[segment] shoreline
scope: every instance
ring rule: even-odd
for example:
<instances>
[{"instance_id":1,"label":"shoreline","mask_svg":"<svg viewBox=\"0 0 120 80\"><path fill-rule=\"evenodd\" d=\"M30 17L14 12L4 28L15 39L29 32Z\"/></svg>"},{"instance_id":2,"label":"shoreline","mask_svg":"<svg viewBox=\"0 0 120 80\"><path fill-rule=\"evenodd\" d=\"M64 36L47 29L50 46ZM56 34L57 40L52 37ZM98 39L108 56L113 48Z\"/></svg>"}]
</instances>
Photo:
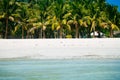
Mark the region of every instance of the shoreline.
<instances>
[{"instance_id":1,"label":"shoreline","mask_svg":"<svg viewBox=\"0 0 120 80\"><path fill-rule=\"evenodd\" d=\"M120 59L120 39L118 38L102 38L100 39L96 38L94 39L0 39L0 60L3 59Z\"/></svg>"},{"instance_id":2,"label":"shoreline","mask_svg":"<svg viewBox=\"0 0 120 80\"><path fill-rule=\"evenodd\" d=\"M82 57L71 57L61 58L57 58L49 57L51 58L46 57L36 58L30 58L26 57L28 58L24 57L21 57L17 58L19 57L13 58L0 58L0 61L15 61L19 60L17 61L21 60L19 61L23 60L27 61L32 60L120 60L120 56L118 57L119 56L109 57L102 57L104 56L98 57L86 57L80 56Z\"/></svg>"},{"instance_id":3,"label":"shoreline","mask_svg":"<svg viewBox=\"0 0 120 80\"><path fill-rule=\"evenodd\" d=\"M120 55L86 55L72 56L58 56L54 55L56 56L30 56L16 57L2 58L0 58L1 59L101 59L99 58L104 59L120 59Z\"/></svg>"}]
</instances>

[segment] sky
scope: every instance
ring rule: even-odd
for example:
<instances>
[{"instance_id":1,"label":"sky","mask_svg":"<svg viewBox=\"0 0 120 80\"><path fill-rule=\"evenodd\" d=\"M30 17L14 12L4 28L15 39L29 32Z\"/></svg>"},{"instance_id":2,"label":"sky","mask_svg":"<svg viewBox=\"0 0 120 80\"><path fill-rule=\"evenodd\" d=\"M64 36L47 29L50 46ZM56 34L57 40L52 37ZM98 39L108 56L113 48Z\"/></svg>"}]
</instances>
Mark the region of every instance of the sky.
<instances>
[{"instance_id":1,"label":"sky","mask_svg":"<svg viewBox=\"0 0 120 80\"><path fill-rule=\"evenodd\" d=\"M120 11L120 0L106 0L107 2L113 5L117 5L118 7L119 13Z\"/></svg>"}]
</instances>

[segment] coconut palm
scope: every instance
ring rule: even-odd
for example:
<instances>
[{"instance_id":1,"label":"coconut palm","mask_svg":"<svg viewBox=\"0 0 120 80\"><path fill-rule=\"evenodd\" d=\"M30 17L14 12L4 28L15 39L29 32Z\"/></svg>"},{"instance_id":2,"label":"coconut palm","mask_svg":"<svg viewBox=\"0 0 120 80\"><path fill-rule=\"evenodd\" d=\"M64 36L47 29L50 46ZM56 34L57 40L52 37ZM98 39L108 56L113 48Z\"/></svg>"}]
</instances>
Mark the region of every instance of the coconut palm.
<instances>
[{"instance_id":1,"label":"coconut palm","mask_svg":"<svg viewBox=\"0 0 120 80\"><path fill-rule=\"evenodd\" d=\"M45 33L47 28L50 23L50 20L47 19L48 15L49 9L48 9L51 4L50 0L43 0L45 1L39 0L38 2L40 13L40 18L38 22L42 24L40 25L41 31L40 30L41 34L41 38L46 38L46 33Z\"/></svg>"},{"instance_id":2,"label":"coconut palm","mask_svg":"<svg viewBox=\"0 0 120 80\"><path fill-rule=\"evenodd\" d=\"M74 1L71 5L71 15L69 16L71 16L68 21L68 25L69 23L70 25L75 27L75 38L79 38L79 30L81 23L79 26L79 22L82 20L80 20L82 15L81 14L82 11L84 7L82 5L75 1L75 3Z\"/></svg>"},{"instance_id":3,"label":"coconut palm","mask_svg":"<svg viewBox=\"0 0 120 80\"><path fill-rule=\"evenodd\" d=\"M8 38L8 36L12 36L14 37L18 36L23 38L28 37L36 38L40 37L43 38L47 38L51 36L57 38L59 38L71 37L79 38L79 36L84 37L90 37L90 33L92 32L94 33L95 31L102 32L107 36L113 37L113 34L115 30L119 30L120 22L119 16L120 18L120 12L118 12L117 7L109 4L104 0L0 0L0 34L2 34L3 38Z\"/></svg>"},{"instance_id":4,"label":"coconut palm","mask_svg":"<svg viewBox=\"0 0 120 80\"><path fill-rule=\"evenodd\" d=\"M106 12L107 14L108 12L108 22L109 36L112 37L113 37L113 31L115 30L119 30L119 27L117 26L118 22L117 21L118 18L117 13L118 15L117 7L115 6L107 5Z\"/></svg>"},{"instance_id":5,"label":"coconut palm","mask_svg":"<svg viewBox=\"0 0 120 80\"><path fill-rule=\"evenodd\" d=\"M24 33L25 29L27 29L27 20L28 16L27 12L29 4L28 6L28 4L24 2L21 2L16 4L20 7L19 8L16 12L16 13L20 13L17 17L16 23L17 21L18 25L15 26L15 31L18 31L16 30L21 28L22 36L23 39L25 34Z\"/></svg>"},{"instance_id":6,"label":"coconut palm","mask_svg":"<svg viewBox=\"0 0 120 80\"><path fill-rule=\"evenodd\" d=\"M68 7L70 7L67 1L65 3L64 0L59 0L55 2L52 2L54 3L50 6L51 12L50 10L51 15L49 16L51 20L51 22L52 30L56 31L56 29L59 34L59 38L63 38L63 33L64 29L62 28L65 28L69 30L70 30L70 26L71 25L67 24L67 20L68 18L71 14L69 11L70 8Z\"/></svg>"},{"instance_id":7,"label":"coconut palm","mask_svg":"<svg viewBox=\"0 0 120 80\"><path fill-rule=\"evenodd\" d=\"M70 25L74 25L76 30L75 31L75 38L79 38L79 20L77 18L78 15L76 15L78 14L74 15L72 19L70 21L69 19L67 23Z\"/></svg>"},{"instance_id":8,"label":"coconut palm","mask_svg":"<svg viewBox=\"0 0 120 80\"><path fill-rule=\"evenodd\" d=\"M21 29L22 34L22 38L26 38L24 36L28 33L29 35L29 31L32 31L30 29L35 26L32 25L37 22L36 21L40 18L39 17L38 14L39 16L39 11L35 9L31 8L28 8L31 6L27 3L23 2L20 2L16 4L19 6L19 9L15 12L20 14L17 16L15 22L16 20L17 25L15 27L14 33L15 32L20 29Z\"/></svg>"},{"instance_id":9,"label":"coconut palm","mask_svg":"<svg viewBox=\"0 0 120 80\"><path fill-rule=\"evenodd\" d=\"M5 35L4 38L8 38L8 33L10 33L9 31L10 31L9 24L10 24L9 21L14 21L14 16L13 15L17 8L17 6L16 6L16 0L0 0L0 19L3 19L5 23L5 27L7 28L5 29ZM8 30L9 30L9 31Z\"/></svg>"}]
</instances>

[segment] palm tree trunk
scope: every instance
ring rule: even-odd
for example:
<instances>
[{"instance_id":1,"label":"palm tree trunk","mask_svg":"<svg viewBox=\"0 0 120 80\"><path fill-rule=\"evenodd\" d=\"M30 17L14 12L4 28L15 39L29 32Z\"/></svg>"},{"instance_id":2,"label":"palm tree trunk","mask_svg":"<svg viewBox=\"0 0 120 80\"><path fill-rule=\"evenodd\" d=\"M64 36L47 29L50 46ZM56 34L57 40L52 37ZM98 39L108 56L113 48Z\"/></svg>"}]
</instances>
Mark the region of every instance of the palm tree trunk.
<instances>
[{"instance_id":1,"label":"palm tree trunk","mask_svg":"<svg viewBox=\"0 0 120 80\"><path fill-rule=\"evenodd\" d=\"M24 27L22 25L22 39L24 39Z\"/></svg>"},{"instance_id":2,"label":"palm tree trunk","mask_svg":"<svg viewBox=\"0 0 120 80\"><path fill-rule=\"evenodd\" d=\"M45 32L45 30L43 30L43 38L45 38L46 37Z\"/></svg>"},{"instance_id":3,"label":"palm tree trunk","mask_svg":"<svg viewBox=\"0 0 120 80\"><path fill-rule=\"evenodd\" d=\"M60 38L62 38L62 33L63 35L62 30L62 25L60 28Z\"/></svg>"},{"instance_id":4,"label":"palm tree trunk","mask_svg":"<svg viewBox=\"0 0 120 80\"><path fill-rule=\"evenodd\" d=\"M110 30L110 38L113 38L113 31L111 27Z\"/></svg>"},{"instance_id":5,"label":"palm tree trunk","mask_svg":"<svg viewBox=\"0 0 120 80\"><path fill-rule=\"evenodd\" d=\"M76 30L76 38L79 38L79 28L77 24L75 24Z\"/></svg>"},{"instance_id":6,"label":"palm tree trunk","mask_svg":"<svg viewBox=\"0 0 120 80\"><path fill-rule=\"evenodd\" d=\"M43 30L44 29L40 28L39 33L39 38L43 38Z\"/></svg>"},{"instance_id":7,"label":"palm tree trunk","mask_svg":"<svg viewBox=\"0 0 120 80\"><path fill-rule=\"evenodd\" d=\"M5 39L7 39L8 35L8 17L6 17L6 30L5 35Z\"/></svg>"},{"instance_id":8,"label":"palm tree trunk","mask_svg":"<svg viewBox=\"0 0 120 80\"><path fill-rule=\"evenodd\" d=\"M87 30L87 38L91 38L91 32L89 28Z\"/></svg>"},{"instance_id":9,"label":"palm tree trunk","mask_svg":"<svg viewBox=\"0 0 120 80\"><path fill-rule=\"evenodd\" d=\"M54 31L54 38L58 38L57 37L58 32L56 31Z\"/></svg>"},{"instance_id":10,"label":"palm tree trunk","mask_svg":"<svg viewBox=\"0 0 120 80\"><path fill-rule=\"evenodd\" d=\"M93 31L93 38L95 38L95 31Z\"/></svg>"}]
</instances>

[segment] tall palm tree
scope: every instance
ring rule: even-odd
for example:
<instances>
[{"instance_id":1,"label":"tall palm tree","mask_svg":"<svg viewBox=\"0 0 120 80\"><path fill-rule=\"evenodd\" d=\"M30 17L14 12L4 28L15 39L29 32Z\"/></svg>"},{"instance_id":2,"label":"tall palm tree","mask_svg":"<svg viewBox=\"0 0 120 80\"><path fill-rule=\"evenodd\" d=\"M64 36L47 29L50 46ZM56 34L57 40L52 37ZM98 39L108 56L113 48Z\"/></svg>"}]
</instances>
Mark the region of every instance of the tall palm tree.
<instances>
[{"instance_id":1,"label":"tall palm tree","mask_svg":"<svg viewBox=\"0 0 120 80\"><path fill-rule=\"evenodd\" d=\"M46 33L45 33L47 28L50 23L50 21L46 18L48 17L49 7L52 3L51 0L43 0L45 1L39 0L38 2L40 13L40 18L39 23L41 23L41 32L40 30L41 34L41 38L46 38Z\"/></svg>"},{"instance_id":2,"label":"tall palm tree","mask_svg":"<svg viewBox=\"0 0 120 80\"><path fill-rule=\"evenodd\" d=\"M20 26L22 34L22 39L23 39L25 34L24 33L25 29L27 29L27 22L28 14L27 10L28 12L28 7L29 5L28 4L24 2L21 2L16 4L19 6L19 9L15 12L20 13L18 17L19 19L17 21L18 25L14 28L17 30Z\"/></svg>"},{"instance_id":3,"label":"tall palm tree","mask_svg":"<svg viewBox=\"0 0 120 80\"><path fill-rule=\"evenodd\" d=\"M92 32L94 33L95 31L102 32L108 36L113 37L113 33L115 30L119 30L120 22L119 16L120 18L120 12L118 12L117 7L109 4L104 0L0 0L0 32L1 32L4 38L8 38L8 36L14 36L14 37L18 35L19 37L26 38L24 37L29 36L36 37L41 36L41 38L45 38L51 35L55 37L57 36L54 34L57 34L59 38L63 38L67 35L71 35L71 33L73 37L78 38L79 38L79 36L85 37L84 36L90 37L90 33ZM14 31L13 29L14 27Z\"/></svg>"},{"instance_id":4,"label":"tall palm tree","mask_svg":"<svg viewBox=\"0 0 120 80\"><path fill-rule=\"evenodd\" d=\"M117 17L118 19L117 14L118 14L117 7L115 6L107 5L106 11L108 14L108 22L109 34L110 32L109 36L112 37L113 37L113 31L115 30L119 30L119 27L115 24L117 24Z\"/></svg>"},{"instance_id":5,"label":"tall palm tree","mask_svg":"<svg viewBox=\"0 0 120 80\"><path fill-rule=\"evenodd\" d=\"M0 7L1 5L0 9L0 13L1 17L0 18L4 18L5 22L4 20L6 28L5 30L5 34L4 38L8 38L8 35L9 31L8 33L9 27L9 21L14 21L14 16L12 14L16 11L17 7L16 6L16 0L1 0L0 3Z\"/></svg>"},{"instance_id":6,"label":"tall palm tree","mask_svg":"<svg viewBox=\"0 0 120 80\"><path fill-rule=\"evenodd\" d=\"M35 9L31 8L29 7L31 7L28 3L24 2L20 2L16 4L20 7L19 8L16 12L17 13L19 13L17 17L16 18L17 25L15 27L15 32L19 29L21 28L22 36L22 38L26 38L24 36L28 33L30 32L28 30L33 27L34 27L33 24L36 23L36 22L39 18L39 11Z\"/></svg>"},{"instance_id":7,"label":"tall palm tree","mask_svg":"<svg viewBox=\"0 0 120 80\"><path fill-rule=\"evenodd\" d=\"M59 34L59 38L63 38L63 31L64 29L62 28L65 28L69 30L70 30L70 27L68 23L67 25L67 19L71 14L68 10L70 6L69 5L67 1L66 2L63 0L59 0L55 2L53 2L53 4L49 7L51 8L51 12L49 12L53 14L50 15L51 18L52 30L57 30Z\"/></svg>"}]
</instances>

